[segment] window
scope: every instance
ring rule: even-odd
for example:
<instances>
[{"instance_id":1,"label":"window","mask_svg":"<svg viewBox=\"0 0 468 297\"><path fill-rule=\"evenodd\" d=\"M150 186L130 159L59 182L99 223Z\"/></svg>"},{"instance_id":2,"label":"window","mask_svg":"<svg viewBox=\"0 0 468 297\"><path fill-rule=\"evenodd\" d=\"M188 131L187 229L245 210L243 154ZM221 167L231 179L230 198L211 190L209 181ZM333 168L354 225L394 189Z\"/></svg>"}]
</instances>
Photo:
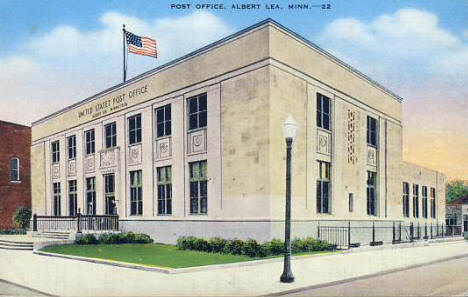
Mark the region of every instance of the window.
<instances>
[{"instance_id":1,"label":"window","mask_svg":"<svg viewBox=\"0 0 468 297\"><path fill-rule=\"evenodd\" d=\"M157 137L170 136L171 134L171 106L170 104L156 109L155 114L156 112L156 125Z\"/></svg>"},{"instance_id":2,"label":"window","mask_svg":"<svg viewBox=\"0 0 468 297\"><path fill-rule=\"evenodd\" d=\"M419 187L417 184L413 184L413 217L418 218L419 216Z\"/></svg>"},{"instance_id":3,"label":"window","mask_svg":"<svg viewBox=\"0 0 468 297\"><path fill-rule=\"evenodd\" d=\"M75 159L76 157L76 136L74 135L67 137L68 143L68 158L71 159Z\"/></svg>"},{"instance_id":4,"label":"window","mask_svg":"<svg viewBox=\"0 0 468 297\"><path fill-rule=\"evenodd\" d=\"M72 216L76 216L77 214L77 182L76 180L73 180L69 181L69 215Z\"/></svg>"},{"instance_id":5,"label":"window","mask_svg":"<svg viewBox=\"0 0 468 297\"><path fill-rule=\"evenodd\" d=\"M134 144L139 143L141 142L142 134L141 113L137 115L133 116L128 119L129 127L129 144Z\"/></svg>"},{"instance_id":6,"label":"window","mask_svg":"<svg viewBox=\"0 0 468 297\"><path fill-rule=\"evenodd\" d=\"M172 196L172 191L171 170L171 166L167 166L165 167L161 167L157 168L157 175L158 197L158 215L168 215L172 214L172 202L171 204Z\"/></svg>"},{"instance_id":7,"label":"window","mask_svg":"<svg viewBox=\"0 0 468 297\"><path fill-rule=\"evenodd\" d=\"M428 205L427 190L427 186L422 186L422 208L423 216L424 218L428 218Z\"/></svg>"},{"instance_id":8,"label":"window","mask_svg":"<svg viewBox=\"0 0 468 297\"><path fill-rule=\"evenodd\" d=\"M349 193L348 202L349 206L348 204L349 208L349 212L353 212L354 210L354 204L353 193Z\"/></svg>"},{"instance_id":9,"label":"window","mask_svg":"<svg viewBox=\"0 0 468 297\"><path fill-rule=\"evenodd\" d=\"M409 185L407 182L403 182L403 194L402 198L403 214L404 217L409 217Z\"/></svg>"},{"instance_id":10,"label":"window","mask_svg":"<svg viewBox=\"0 0 468 297\"><path fill-rule=\"evenodd\" d=\"M114 121L113 123L112 123L105 125L105 136L106 148L111 148L116 146L117 144L116 124Z\"/></svg>"},{"instance_id":11,"label":"window","mask_svg":"<svg viewBox=\"0 0 468 297\"><path fill-rule=\"evenodd\" d=\"M330 182L330 163L322 161L317 161L319 173L317 183L317 213L330 213L329 208L329 204Z\"/></svg>"},{"instance_id":12,"label":"window","mask_svg":"<svg viewBox=\"0 0 468 297\"><path fill-rule=\"evenodd\" d=\"M189 98L188 99L188 108L189 130L191 130L206 127L207 125L207 97L206 93L205 93Z\"/></svg>"},{"instance_id":13,"label":"window","mask_svg":"<svg viewBox=\"0 0 468 297\"><path fill-rule=\"evenodd\" d=\"M376 184L376 172L368 171L367 172L367 214L370 215L376 216L377 214L377 205Z\"/></svg>"},{"instance_id":14,"label":"window","mask_svg":"<svg viewBox=\"0 0 468 297\"><path fill-rule=\"evenodd\" d=\"M446 225L449 226L457 226L457 215L453 213L451 214L446 214Z\"/></svg>"},{"instance_id":15,"label":"window","mask_svg":"<svg viewBox=\"0 0 468 297\"><path fill-rule=\"evenodd\" d=\"M324 128L322 129L330 130L330 100L329 98L318 93L317 94L317 127Z\"/></svg>"},{"instance_id":16,"label":"window","mask_svg":"<svg viewBox=\"0 0 468 297\"><path fill-rule=\"evenodd\" d=\"M15 157L10 160L10 181L20 181L20 164L19 159Z\"/></svg>"},{"instance_id":17,"label":"window","mask_svg":"<svg viewBox=\"0 0 468 297\"><path fill-rule=\"evenodd\" d=\"M52 163L58 163L60 160L60 145L58 140L51 143L52 159Z\"/></svg>"},{"instance_id":18,"label":"window","mask_svg":"<svg viewBox=\"0 0 468 297\"><path fill-rule=\"evenodd\" d=\"M436 218L436 192L435 188L431 188L430 190L431 196L431 216L432 218Z\"/></svg>"},{"instance_id":19,"label":"window","mask_svg":"<svg viewBox=\"0 0 468 297\"><path fill-rule=\"evenodd\" d=\"M115 200L115 176L112 172L112 174L108 174L104 175L104 181L105 209L105 214L110 215L115 215L117 214L117 210Z\"/></svg>"},{"instance_id":20,"label":"window","mask_svg":"<svg viewBox=\"0 0 468 297\"><path fill-rule=\"evenodd\" d=\"M367 116L367 144L372 146L377 147L377 120L369 116Z\"/></svg>"},{"instance_id":21,"label":"window","mask_svg":"<svg viewBox=\"0 0 468 297\"><path fill-rule=\"evenodd\" d=\"M85 132L86 151L86 153L87 155L96 153L95 152L95 133L94 129L92 129Z\"/></svg>"},{"instance_id":22,"label":"window","mask_svg":"<svg viewBox=\"0 0 468 297\"><path fill-rule=\"evenodd\" d=\"M61 214L61 189L60 184L58 181L57 183L53 183L53 215L56 216L60 216Z\"/></svg>"},{"instance_id":23,"label":"window","mask_svg":"<svg viewBox=\"0 0 468 297\"><path fill-rule=\"evenodd\" d=\"M93 177L89 177L91 178L86 178L86 213L89 215L95 215L96 213L96 195L95 182L95 178Z\"/></svg>"},{"instance_id":24,"label":"window","mask_svg":"<svg viewBox=\"0 0 468 297\"><path fill-rule=\"evenodd\" d=\"M207 214L207 161L206 161L201 161L189 163L190 177L190 214Z\"/></svg>"},{"instance_id":25,"label":"window","mask_svg":"<svg viewBox=\"0 0 468 297\"><path fill-rule=\"evenodd\" d=\"M130 174L130 215L142 215L142 172L143 171L140 170L136 171L131 171Z\"/></svg>"}]
</instances>

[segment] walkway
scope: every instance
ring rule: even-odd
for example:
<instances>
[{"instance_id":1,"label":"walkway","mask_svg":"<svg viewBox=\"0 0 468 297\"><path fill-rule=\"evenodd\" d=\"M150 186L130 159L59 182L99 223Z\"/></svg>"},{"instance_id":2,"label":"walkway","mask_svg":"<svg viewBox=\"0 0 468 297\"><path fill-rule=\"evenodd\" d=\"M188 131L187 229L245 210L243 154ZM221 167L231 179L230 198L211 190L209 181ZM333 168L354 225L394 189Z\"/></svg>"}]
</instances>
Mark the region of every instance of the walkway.
<instances>
[{"instance_id":1,"label":"walkway","mask_svg":"<svg viewBox=\"0 0 468 297\"><path fill-rule=\"evenodd\" d=\"M248 295L252 296L283 292L296 289L379 273L390 270L401 269L438 260L456 257L468 256L468 241L459 241L408 248L396 248L369 250L364 252L348 253L300 258L292 260L292 270L296 278L293 284L283 284L278 281L282 270L282 262L269 262L264 264L176 274L166 274L149 271L144 271L52 257L40 256L29 252L0 250L0 278L18 284L55 295L66 296L154 296L163 295L188 296L201 295L205 296ZM420 283L414 285L425 285Z\"/></svg>"}]
</instances>

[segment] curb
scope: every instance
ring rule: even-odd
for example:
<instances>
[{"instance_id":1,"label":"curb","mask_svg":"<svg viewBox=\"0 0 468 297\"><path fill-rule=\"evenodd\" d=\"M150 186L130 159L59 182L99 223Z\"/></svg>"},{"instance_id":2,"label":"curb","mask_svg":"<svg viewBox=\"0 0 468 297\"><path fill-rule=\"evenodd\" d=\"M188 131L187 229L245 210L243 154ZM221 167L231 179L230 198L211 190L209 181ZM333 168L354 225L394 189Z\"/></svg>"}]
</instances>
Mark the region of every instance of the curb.
<instances>
[{"instance_id":1,"label":"curb","mask_svg":"<svg viewBox=\"0 0 468 297\"><path fill-rule=\"evenodd\" d=\"M341 284L355 281L389 274L403 271L413 269L443 262L468 257L468 253L460 255L453 256L428 262L401 267L364 275L325 283L308 286L301 287L268 294L256 295L259 297L276 296L280 296L299 292L307 290L311 290L316 289L328 287Z\"/></svg>"},{"instance_id":2,"label":"curb","mask_svg":"<svg viewBox=\"0 0 468 297\"><path fill-rule=\"evenodd\" d=\"M56 297L56 295L53 295L39 290L22 285L9 281L2 279L0 279L0 283L2 282L8 284L24 289L29 290L36 293L43 294L41 295Z\"/></svg>"}]
</instances>

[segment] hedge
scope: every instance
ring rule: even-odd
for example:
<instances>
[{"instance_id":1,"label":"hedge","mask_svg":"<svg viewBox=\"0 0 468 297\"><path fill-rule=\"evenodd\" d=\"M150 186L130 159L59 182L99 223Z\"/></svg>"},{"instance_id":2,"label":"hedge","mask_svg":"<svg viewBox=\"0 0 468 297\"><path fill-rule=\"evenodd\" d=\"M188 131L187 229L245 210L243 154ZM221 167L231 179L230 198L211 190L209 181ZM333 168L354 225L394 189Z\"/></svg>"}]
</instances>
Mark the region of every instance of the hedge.
<instances>
[{"instance_id":1,"label":"hedge","mask_svg":"<svg viewBox=\"0 0 468 297\"><path fill-rule=\"evenodd\" d=\"M220 253L238 255L243 255L251 257L264 257L272 255L281 255L284 251L284 242L278 239L274 239L263 244L259 244L256 240L252 239L245 241L238 239L224 239L217 237L212 238L208 240L191 236L179 237L177 241L177 247L181 250L194 250L198 251ZM302 239L294 239L291 243L291 248L293 253L302 252L323 251L336 249L334 248L336 247L324 241L309 237Z\"/></svg>"},{"instance_id":2,"label":"hedge","mask_svg":"<svg viewBox=\"0 0 468 297\"><path fill-rule=\"evenodd\" d=\"M5 235L22 235L27 234L27 233L26 229L0 229L0 234Z\"/></svg>"},{"instance_id":3,"label":"hedge","mask_svg":"<svg viewBox=\"0 0 468 297\"><path fill-rule=\"evenodd\" d=\"M154 241L147 234L128 232L124 232L120 233L105 233L101 234L98 238L93 234L86 234L81 237L74 242L80 244L112 244L135 243L151 243Z\"/></svg>"}]
</instances>

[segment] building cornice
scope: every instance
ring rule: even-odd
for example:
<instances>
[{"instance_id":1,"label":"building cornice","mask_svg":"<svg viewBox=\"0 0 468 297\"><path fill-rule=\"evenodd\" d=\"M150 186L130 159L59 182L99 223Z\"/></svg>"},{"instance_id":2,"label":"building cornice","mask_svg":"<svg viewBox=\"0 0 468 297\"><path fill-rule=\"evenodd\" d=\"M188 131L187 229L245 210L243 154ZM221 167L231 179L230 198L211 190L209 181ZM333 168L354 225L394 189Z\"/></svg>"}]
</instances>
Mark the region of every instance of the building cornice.
<instances>
[{"instance_id":1,"label":"building cornice","mask_svg":"<svg viewBox=\"0 0 468 297\"><path fill-rule=\"evenodd\" d=\"M123 88L164 70L170 68L187 60L191 59L225 44L235 40L243 36L254 32L267 26L272 26L284 32L293 38L320 53L329 59L355 74L400 102L402 101L402 98L366 75L326 51L297 33L284 26L272 19L269 18L262 21L237 32L203 47L188 54L159 66L134 77L124 82L120 83L105 90L55 112L33 122L32 126L39 124L58 115L92 101L112 92Z\"/></svg>"}]
</instances>

